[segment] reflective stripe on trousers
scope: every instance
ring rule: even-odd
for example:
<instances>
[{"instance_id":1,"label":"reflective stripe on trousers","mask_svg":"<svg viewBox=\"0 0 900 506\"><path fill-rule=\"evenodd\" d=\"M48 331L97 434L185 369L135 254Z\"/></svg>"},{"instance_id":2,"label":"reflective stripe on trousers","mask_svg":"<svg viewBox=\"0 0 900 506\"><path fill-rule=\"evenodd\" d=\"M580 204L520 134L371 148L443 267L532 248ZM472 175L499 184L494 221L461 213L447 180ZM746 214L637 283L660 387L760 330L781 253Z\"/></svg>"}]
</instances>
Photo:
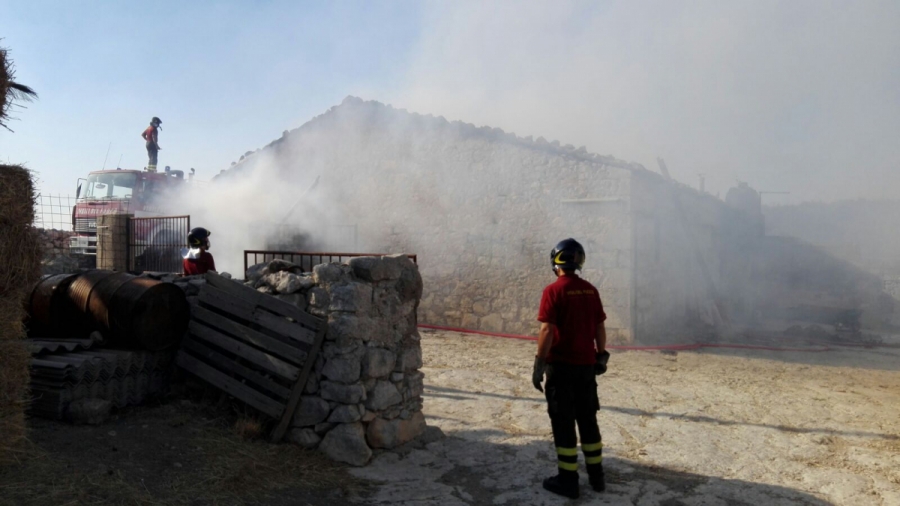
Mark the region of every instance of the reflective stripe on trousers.
<instances>
[{"instance_id":1,"label":"reflective stripe on trousers","mask_svg":"<svg viewBox=\"0 0 900 506\"><path fill-rule=\"evenodd\" d=\"M602 448L603 446L602 441L597 443L589 444L582 443L582 451L585 457L585 461L588 466L602 463Z\"/></svg>"},{"instance_id":2,"label":"reflective stripe on trousers","mask_svg":"<svg viewBox=\"0 0 900 506\"><path fill-rule=\"evenodd\" d=\"M567 448L557 447L558 467L563 470L572 471L577 471L578 466L577 463L577 448Z\"/></svg>"}]
</instances>

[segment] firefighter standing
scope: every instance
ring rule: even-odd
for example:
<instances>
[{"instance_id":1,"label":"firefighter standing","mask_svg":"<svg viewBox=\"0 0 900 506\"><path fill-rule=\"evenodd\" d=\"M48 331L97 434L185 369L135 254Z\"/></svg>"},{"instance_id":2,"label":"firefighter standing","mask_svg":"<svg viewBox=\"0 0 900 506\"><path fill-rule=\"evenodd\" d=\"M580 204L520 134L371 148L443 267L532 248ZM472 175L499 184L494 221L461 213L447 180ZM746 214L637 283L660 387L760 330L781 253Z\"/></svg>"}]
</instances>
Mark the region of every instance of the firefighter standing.
<instances>
[{"instance_id":1,"label":"firefighter standing","mask_svg":"<svg viewBox=\"0 0 900 506\"><path fill-rule=\"evenodd\" d=\"M606 490L602 462L602 440L597 421L599 402L595 375L604 374L609 355L606 349L605 314L597 289L575 273L584 265L585 255L583 247L573 239L565 239L551 251L551 263L558 280L544 288L538 318L541 324L532 380L536 390L545 391L558 460L558 475L543 480L543 487L551 492L572 498L579 497L576 425L578 429L590 483L594 490L600 492ZM541 385L545 373L547 378L544 390Z\"/></svg>"},{"instance_id":2,"label":"firefighter standing","mask_svg":"<svg viewBox=\"0 0 900 506\"><path fill-rule=\"evenodd\" d=\"M214 260L212 255L207 251L210 247L209 236L212 234L206 228L198 227L191 230L188 236L188 241L190 248L182 249L183 263L184 276L203 274L210 271L216 272Z\"/></svg>"},{"instance_id":3,"label":"firefighter standing","mask_svg":"<svg viewBox=\"0 0 900 506\"><path fill-rule=\"evenodd\" d=\"M146 142L146 147L148 154L149 160L147 168L147 172L157 172L158 151L161 149L158 144L158 130L161 129L161 120L157 117L153 117L147 129L142 133L142 137Z\"/></svg>"}]
</instances>

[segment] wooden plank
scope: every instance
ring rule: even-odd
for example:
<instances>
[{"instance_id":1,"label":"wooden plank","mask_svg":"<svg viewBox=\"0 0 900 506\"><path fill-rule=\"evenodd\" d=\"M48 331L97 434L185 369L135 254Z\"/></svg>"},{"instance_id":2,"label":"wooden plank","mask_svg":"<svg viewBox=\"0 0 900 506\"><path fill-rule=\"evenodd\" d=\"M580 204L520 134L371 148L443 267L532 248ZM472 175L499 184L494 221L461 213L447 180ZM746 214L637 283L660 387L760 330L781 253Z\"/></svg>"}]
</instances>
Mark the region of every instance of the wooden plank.
<instances>
[{"instance_id":1,"label":"wooden plank","mask_svg":"<svg viewBox=\"0 0 900 506\"><path fill-rule=\"evenodd\" d=\"M306 384L309 376L325 337L326 327L322 324L317 333L316 338L309 353L309 357L305 363L286 406L279 423L273 432L271 438L272 442L279 442L288 428Z\"/></svg>"},{"instance_id":2,"label":"wooden plank","mask_svg":"<svg viewBox=\"0 0 900 506\"><path fill-rule=\"evenodd\" d=\"M206 275L207 284L256 305L282 316L288 317L300 324L315 331L322 324L320 319L307 313L294 305L270 295L264 294L242 284L226 279L215 273L209 272Z\"/></svg>"},{"instance_id":3,"label":"wooden plank","mask_svg":"<svg viewBox=\"0 0 900 506\"><path fill-rule=\"evenodd\" d=\"M182 341L181 345L183 349L186 349L200 356L203 361L215 366L218 370L228 372L234 372L249 381L273 394L285 399L290 399L292 390L276 383L271 379L211 349L191 337Z\"/></svg>"},{"instance_id":4,"label":"wooden plank","mask_svg":"<svg viewBox=\"0 0 900 506\"><path fill-rule=\"evenodd\" d=\"M312 345L315 340L316 333L313 331L288 320L284 317L273 314L263 310L257 309L253 315L254 317L253 322L267 329L284 336L308 345Z\"/></svg>"},{"instance_id":5,"label":"wooden plank","mask_svg":"<svg viewBox=\"0 0 900 506\"><path fill-rule=\"evenodd\" d=\"M281 316L276 315L262 309L254 307L253 304L244 299L237 298L226 292L212 286L206 285L201 289L200 298L201 303L235 316L240 319L253 322L282 336L291 338L307 345L311 345L315 338L315 332Z\"/></svg>"},{"instance_id":6,"label":"wooden plank","mask_svg":"<svg viewBox=\"0 0 900 506\"><path fill-rule=\"evenodd\" d=\"M183 351L179 351L176 360L177 365L192 373L249 405L274 418L282 417L286 406L273 400L193 357Z\"/></svg>"},{"instance_id":7,"label":"wooden plank","mask_svg":"<svg viewBox=\"0 0 900 506\"><path fill-rule=\"evenodd\" d=\"M233 297L223 291L208 285L206 285L201 288L199 299L201 303L220 310L243 320L249 321L253 320L254 305L244 300Z\"/></svg>"},{"instance_id":8,"label":"wooden plank","mask_svg":"<svg viewBox=\"0 0 900 506\"><path fill-rule=\"evenodd\" d=\"M223 316L201 307L192 309L192 318L207 325L222 331L248 343L252 344L280 357L301 365L308 355L309 345L293 343L289 344L230 320Z\"/></svg>"},{"instance_id":9,"label":"wooden plank","mask_svg":"<svg viewBox=\"0 0 900 506\"><path fill-rule=\"evenodd\" d=\"M192 335L243 358L248 361L288 380L295 380L299 377L300 369L279 358L259 350L247 344L219 332L196 321L190 321L189 330Z\"/></svg>"}]
</instances>

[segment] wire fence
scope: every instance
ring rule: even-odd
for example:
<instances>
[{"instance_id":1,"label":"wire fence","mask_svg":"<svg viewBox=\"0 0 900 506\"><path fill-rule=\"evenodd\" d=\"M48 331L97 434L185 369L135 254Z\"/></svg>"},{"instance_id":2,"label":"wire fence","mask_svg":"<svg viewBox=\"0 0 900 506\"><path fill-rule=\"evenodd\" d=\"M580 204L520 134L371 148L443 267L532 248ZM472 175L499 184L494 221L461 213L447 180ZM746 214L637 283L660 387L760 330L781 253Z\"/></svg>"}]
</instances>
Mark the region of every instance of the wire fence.
<instances>
[{"instance_id":1,"label":"wire fence","mask_svg":"<svg viewBox=\"0 0 900 506\"><path fill-rule=\"evenodd\" d=\"M50 230L73 231L73 209L77 201L76 197L67 195L61 195L39 194L36 199L35 206L35 227Z\"/></svg>"}]
</instances>

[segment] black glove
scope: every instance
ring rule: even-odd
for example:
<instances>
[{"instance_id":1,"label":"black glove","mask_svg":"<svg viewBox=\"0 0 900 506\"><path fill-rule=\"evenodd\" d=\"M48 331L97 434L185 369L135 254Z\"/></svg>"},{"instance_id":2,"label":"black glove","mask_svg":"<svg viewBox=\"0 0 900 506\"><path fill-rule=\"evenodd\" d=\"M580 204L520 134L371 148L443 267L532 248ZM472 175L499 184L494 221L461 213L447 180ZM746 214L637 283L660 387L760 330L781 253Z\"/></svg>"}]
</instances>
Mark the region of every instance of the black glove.
<instances>
[{"instance_id":1,"label":"black glove","mask_svg":"<svg viewBox=\"0 0 900 506\"><path fill-rule=\"evenodd\" d=\"M610 355L608 351L601 352L596 352L595 357L596 361L594 367L594 371L597 376L604 374L607 370L607 365Z\"/></svg>"},{"instance_id":2,"label":"black glove","mask_svg":"<svg viewBox=\"0 0 900 506\"><path fill-rule=\"evenodd\" d=\"M534 386L538 391L542 392L544 391L542 385L545 369L545 363L544 359L536 356L535 359L532 376L532 381Z\"/></svg>"}]
</instances>

